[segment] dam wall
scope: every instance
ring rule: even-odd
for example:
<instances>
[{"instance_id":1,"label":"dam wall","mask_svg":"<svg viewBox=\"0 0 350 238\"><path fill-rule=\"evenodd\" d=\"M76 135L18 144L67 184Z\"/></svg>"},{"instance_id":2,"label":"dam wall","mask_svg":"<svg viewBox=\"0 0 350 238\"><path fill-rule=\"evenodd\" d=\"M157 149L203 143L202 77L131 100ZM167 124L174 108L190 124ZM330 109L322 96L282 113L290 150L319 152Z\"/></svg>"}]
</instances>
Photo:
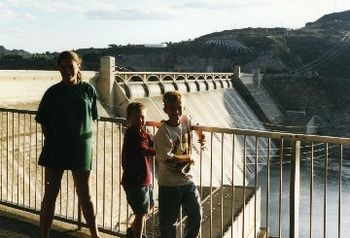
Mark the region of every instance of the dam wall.
<instances>
[{"instance_id":1,"label":"dam wall","mask_svg":"<svg viewBox=\"0 0 350 238\"><path fill-rule=\"evenodd\" d=\"M162 97L165 92L175 90L183 92L185 100L185 112L201 125L225 128L235 128L259 130L266 130L265 126L254 107L250 105L235 86L235 81L248 75L241 73L239 67L233 68L233 73L149 72L121 72L115 71L115 63L113 58L104 56L101 60L101 72L83 72L83 79L93 84L97 90L99 97L99 110L101 115L112 117L119 116L124 117L127 104L133 101L143 102L148 109L148 121L160 121L166 118L163 108ZM258 163L259 169L265 165L267 142L263 140L258 141L252 136L234 136L223 133L215 133L210 131L205 133L208 143L208 147L205 151L201 152L198 144L195 142L192 154L195 161L193 168L195 182L199 185L206 187L226 185L232 186L232 174L234 174L234 185L241 186L250 182L255 175L254 166L256 159L256 145L258 145ZM47 88L61 80L59 73L55 71L0 71L0 88L2 92L0 100L0 107L36 110L39 102ZM92 183L96 197L101 195L97 189L104 186L97 183L97 177L106 176L102 172L101 168L107 167L112 174L116 172L115 178L120 177L120 147L123 135L118 136L119 141L113 149L109 148L112 142L117 140L105 137L106 132L100 129L107 126L102 122L96 126L101 130L96 135L101 149L97 151L94 166L97 171ZM30 152L35 150L36 144L23 149L22 153L33 156L29 170L36 166L36 154ZM114 213L119 214L123 217L127 217L127 209L119 208ZM34 141L35 133L28 132L27 141ZM114 197L121 196L125 200L123 191L117 190ZM116 135L122 131L119 126L111 129ZM19 163L17 168L27 174L25 166ZM102 203L96 205L99 211L105 208ZM34 120L30 119L31 129L35 128ZM104 157L113 159L105 164ZM37 200L32 202L40 203L39 191ZM233 150L236 158L232 160ZM28 184L29 189L36 186ZM242 175L246 170L246 178ZM196 137L192 141L197 142ZM12 161L16 161L14 156ZM113 175L111 181L113 185Z\"/></svg>"},{"instance_id":2,"label":"dam wall","mask_svg":"<svg viewBox=\"0 0 350 238\"><path fill-rule=\"evenodd\" d=\"M22 70L0 70L0 107L9 108L31 110L37 110L40 101L46 90L51 86L61 81L62 79L60 73L56 71ZM100 72L90 71L82 71L82 80L89 82L96 87L96 83L99 77ZM108 112L104 108L99 102L99 111L101 116L109 116Z\"/></svg>"},{"instance_id":3,"label":"dam wall","mask_svg":"<svg viewBox=\"0 0 350 238\"><path fill-rule=\"evenodd\" d=\"M239 67L235 67L232 73L193 73L163 72L119 72L115 70L113 57L105 57L101 59L101 70L106 71L102 73L97 85L98 90L103 97L102 98L104 105L109 108L110 112L115 116L125 117L127 104L134 101L145 103L147 110L147 120L152 121L161 121L167 118L163 110L162 96L165 92L176 90L180 91L184 94L185 102L185 113L189 115L197 122L202 125L217 127L235 128L261 130L265 130L265 127L255 112L245 100L234 86L234 80L239 79L241 75ZM223 158L230 158L234 149L238 158L243 158L244 148L246 151L247 165L247 177L243 178L242 173L244 165L243 159L235 161L235 165L233 167L230 159L226 159L222 166L225 168L224 183L228 184L232 183L229 179L232 173L232 167L235 171L236 185L242 185L244 179L250 180L254 175L254 170L253 166L255 159L255 138L247 137L245 142L243 137L238 137L234 148L227 148L220 153L222 144L230 140L226 135L222 137L218 134L212 134L208 133L206 136L207 140L213 140L212 151L218 154L223 153ZM213 171L214 185L219 185L221 180L221 166L219 161L214 161ZM259 141L259 165L263 167L266 153L267 141ZM195 160L200 161L200 150L195 143L193 153ZM209 153L207 158L203 158L203 171L209 171ZM198 166L194 166L195 178L198 178L200 172ZM203 183L208 185L210 181L204 178ZM192 141L197 141L196 138Z\"/></svg>"},{"instance_id":4,"label":"dam wall","mask_svg":"<svg viewBox=\"0 0 350 238\"><path fill-rule=\"evenodd\" d=\"M260 72L259 67L254 74L246 74L241 76L234 85L238 90L242 90L240 94L245 94L247 97L247 102L253 107L257 109L256 111L260 109L264 114L262 118L264 122L269 122L275 127L284 122L285 122L285 117L283 111L280 107L272 97L268 91L262 83L263 76ZM271 126L267 123L266 124L267 126Z\"/></svg>"},{"instance_id":5,"label":"dam wall","mask_svg":"<svg viewBox=\"0 0 350 238\"><path fill-rule=\"evenodd\" d=\"M201 125L212 126L217 126L229 128L255 129L260 130L264 129L262 125L257 117L240 96L234 88L228 88L226 89L188 93L184 93L185 109L185 113L190 116ZM221 143L230 144L231 139L227 134L223 137L219 134L212 134L205 134L208 142L213 140L213 153L217 155L213 161L214 185L219 185L221 178L220 154L223 152L223 158L226 158L223 165L225 172L224 178L227 185L231 182L227 179L231 177L231 170L232 166L231 162L232 148L230 145L226 145L225 150L221 152ZM147 111L147 120L158 121L166 119L167 117L163 110L162 96L156 96L152 97L136 98L130 101L141 102L146 105ZM254 138L248 137L246 141L247 160L250 164L254 164L255 158L255 143ZM242 173L243 169L243 160L237 160L235 166L235 175L237 186L243 183ZM243 137L238 137L234 148L237 158L243 158ZM210 147L203 155L203 171L210 171ZM196 162L200 160L200 147L195 143L193 153ZM248 180L254 177L254 169L247 166L248 169L247 174ZM259 150L259 161L263 164L265 154L266 150ZM199 166L194 166L194 170L196 174L195 178L199 176L200 170ZM259 148L265 148L268 146L264 140L259 143ZM207 180L203 180L203 184L209 184L209 175ZM194 138L194 142L198 139Z\"/></svg>"},{"instance_id":6,"label":"dam wall","mask_svg":"<svg viewBox=\"0 0 350 238\"><path fill-rule=\"evenodd\" d=\"M99 97L99 107L100 115L113 117L118 116L125 117L125 110L129 102L136 101L143 102L148 109L148 121L160 121L167 118L163 110L162 96L166 91L177 90L184 93L186 107L185 112L191 116L195 121L202 125L218 127L237 128L259 130L266 130L265 126L257 112L263 111L262 107L255 108L250 105L235 86L234 82L250 75L241 73L239 67L234 67L232 73L157 72L121 72L115 71L115 59L111 57L102 57L101 62L101 72L82 71L83 79L93 84L97 90ZM35 110L47 88L61 80L59 72L51 71L6 70L0 72L0 87L2 92L0 96L0 107ZM213 152L218 154L223 143L231 140L216 134L210 135L210 132L207 137L213 136ZM247 161L252 164L255 159L254 150L254 138L248 137L246 141ZM242 184L243 161L236 161L235 171L238 186ZM238 143L234 146L238 159L243 157L243 138L237 137ZM266 150L259 149L259 161L264 165ZM254 169L248 167L247 178L254 176ZM193 150L199 161L200 151L196 144ZM220 166L215 165L214 169L218 174L216 182L219 183ZM232 153L232 148L224 151L224 157L229 157ZM232 168L230 160L225 160L224 168ZM260 141L259 148L266 148L266 141ZM232 174L231 170L227 169L227 178ZM204 162L204 168L209 165ZM230 183L229 179L224 182Z\"/></svg>"},{"instance_id":7,"label":"dam wall","mask_svg":"<svg viewBox=\"0 0 350 238\"><path fill-rule=\"evenodd\" d=\"M0 87L1 91L0 98L0 106L12 107L23 109L31 109L36 110L38 102L40 101L45 91L52 85L61 81L61 74L57 71L47 71L25 70L0 70ZM98 76L98 72L88 71L83 71L82 74L83 79L94 84L96 79Z\"/></svg>"}]
</instances>

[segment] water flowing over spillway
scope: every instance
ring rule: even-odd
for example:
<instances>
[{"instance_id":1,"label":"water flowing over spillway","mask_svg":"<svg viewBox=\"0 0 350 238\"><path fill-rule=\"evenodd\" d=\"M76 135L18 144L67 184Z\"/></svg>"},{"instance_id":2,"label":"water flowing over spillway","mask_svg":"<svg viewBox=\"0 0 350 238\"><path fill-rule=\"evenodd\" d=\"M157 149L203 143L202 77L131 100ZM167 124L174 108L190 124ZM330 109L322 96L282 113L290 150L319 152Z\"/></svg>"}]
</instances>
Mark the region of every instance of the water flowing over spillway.
<instances>
[{"instance_id":1,"label":"water flowing over spillway","mask_svg":"<svg viewBox=\"0 0 350 238\"><path fill-rule=\"evenodd\" d=\"M220 89L187 93L184 93L185 103L185 113L191 116L197 122L201 125L231 128L251 129L258 130L264 130L264 126L249 106L234 88L229 88L225 89ZM167 118L163 110L162 96L134 98L133 101L138 101L144 103L147 109L147 120L156 121L160 121ZM232 147L229 146L223 151L225 160L224 162L225 184L230 184L229 179L232 173L232 166L231 161ZM220 158L221 148L221 142L232 144L231 139L226 134L222 139L220 135L214 135L213 144L213 151L217 158ZM247 136L247 164L254 165L254 150L249 148L255 148L253 138ZM243 162L237 160L235 167L236 180L235 184L242 184L242 171ZM221 166L220 163L214 161L213 168L215 176L215 184L219 186ZM242 158L243 148L243 138L238 137L238 142L235 147L237 158ZM254 175L252 166L248 166L246 179L250 180ZM259 152L259 161L263 163L266 150L261 149ZM209 172L209 160L204 160L204 173ZM195 142L194 155L199 158L199 149ZM259 148L266 148L266 141L259 141ZM199 170L198 166L194 166L195 173L199 174ZM209 181L204 178L203 185L208 185ZM206 135L208 141L211 135Z\"/></svg>"}]
</instances>

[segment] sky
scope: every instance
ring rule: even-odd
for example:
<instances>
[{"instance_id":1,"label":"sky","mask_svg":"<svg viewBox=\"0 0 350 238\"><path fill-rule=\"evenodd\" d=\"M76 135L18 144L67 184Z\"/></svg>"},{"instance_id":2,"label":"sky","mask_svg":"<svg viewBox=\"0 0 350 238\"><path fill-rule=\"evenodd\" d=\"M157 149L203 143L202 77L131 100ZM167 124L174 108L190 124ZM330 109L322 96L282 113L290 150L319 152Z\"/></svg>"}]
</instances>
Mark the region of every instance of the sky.
<instances>
[{"instance_id":1,"label":"sky","mask_svg":"<svg viewBox=\"0 0 350 238\"><path fill-rule=\"evenodd\" d=\"M124 45L129 44L156 44L164 42L176 42L194 39L203 35L219 31L250 27L276 27L299 28L304 26L306 22L314 21L326 14L343 11L350 10L350 0L344 0L61 0L0 0L0 44L7 49L23 49L32 53L41 53L92 47L97 48L106 48L110 44Z\"/></svg>"}]
</instances>

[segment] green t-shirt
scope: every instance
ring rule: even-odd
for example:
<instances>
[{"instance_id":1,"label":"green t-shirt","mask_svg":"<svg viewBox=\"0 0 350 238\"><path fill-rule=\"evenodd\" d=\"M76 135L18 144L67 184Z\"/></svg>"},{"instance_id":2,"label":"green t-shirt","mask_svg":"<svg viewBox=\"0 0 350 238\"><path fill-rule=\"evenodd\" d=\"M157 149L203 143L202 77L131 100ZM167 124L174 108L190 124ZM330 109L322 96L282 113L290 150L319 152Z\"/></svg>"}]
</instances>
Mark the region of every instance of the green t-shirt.
<instances>
[{"instance_id":1,"label":"green t-shirt","mask_svg":"<svg viewBox=\"0 0 350 238\"><path fill-rule=\"evenodd\" d=\"M92 143L93 123L98 117L96 102L96 92L93 86L86 82L82 81L73 86L66 85L62 82L56 84L50 87L45 93L40 103L35 119L39 123L46 129L45 134L45 140L43 149L39 159L39 165L52 168L75 170L91 170L92 164Z\"/></svg>"}]
</instances>

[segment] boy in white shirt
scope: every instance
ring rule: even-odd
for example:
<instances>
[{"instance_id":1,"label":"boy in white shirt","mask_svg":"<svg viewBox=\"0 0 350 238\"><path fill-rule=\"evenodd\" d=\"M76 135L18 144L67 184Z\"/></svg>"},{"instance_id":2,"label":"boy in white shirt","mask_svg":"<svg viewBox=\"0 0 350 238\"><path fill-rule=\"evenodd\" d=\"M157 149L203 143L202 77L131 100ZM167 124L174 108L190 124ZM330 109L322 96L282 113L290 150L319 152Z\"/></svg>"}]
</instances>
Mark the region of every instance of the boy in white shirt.
<instances>
[{"instance_id":1,"label":"boy in white shirt","mask_svg":"<svg viewBox=\"0 0 350 238\"><path fill-rule=\"evenodd\" d=\"M202 214L199 193L193 181L190 169L190 165L194 163L190 153L191 139L190 133L192 124L191 119L183 114L184 105L183 104L183 96L178 90L164 93L163 99L165 112L168 116L168 120L164 121L155 135L155 139L156 159L159 165L159 173L158 177L159 189L159 221L161 238L176 238L176 226L181 205L187 217L185 231L185 238L193 238L197 237L199 232ZM203 145L204 141L204 136L200 136L199 142Z\"/></svg>"}]
</instances>

